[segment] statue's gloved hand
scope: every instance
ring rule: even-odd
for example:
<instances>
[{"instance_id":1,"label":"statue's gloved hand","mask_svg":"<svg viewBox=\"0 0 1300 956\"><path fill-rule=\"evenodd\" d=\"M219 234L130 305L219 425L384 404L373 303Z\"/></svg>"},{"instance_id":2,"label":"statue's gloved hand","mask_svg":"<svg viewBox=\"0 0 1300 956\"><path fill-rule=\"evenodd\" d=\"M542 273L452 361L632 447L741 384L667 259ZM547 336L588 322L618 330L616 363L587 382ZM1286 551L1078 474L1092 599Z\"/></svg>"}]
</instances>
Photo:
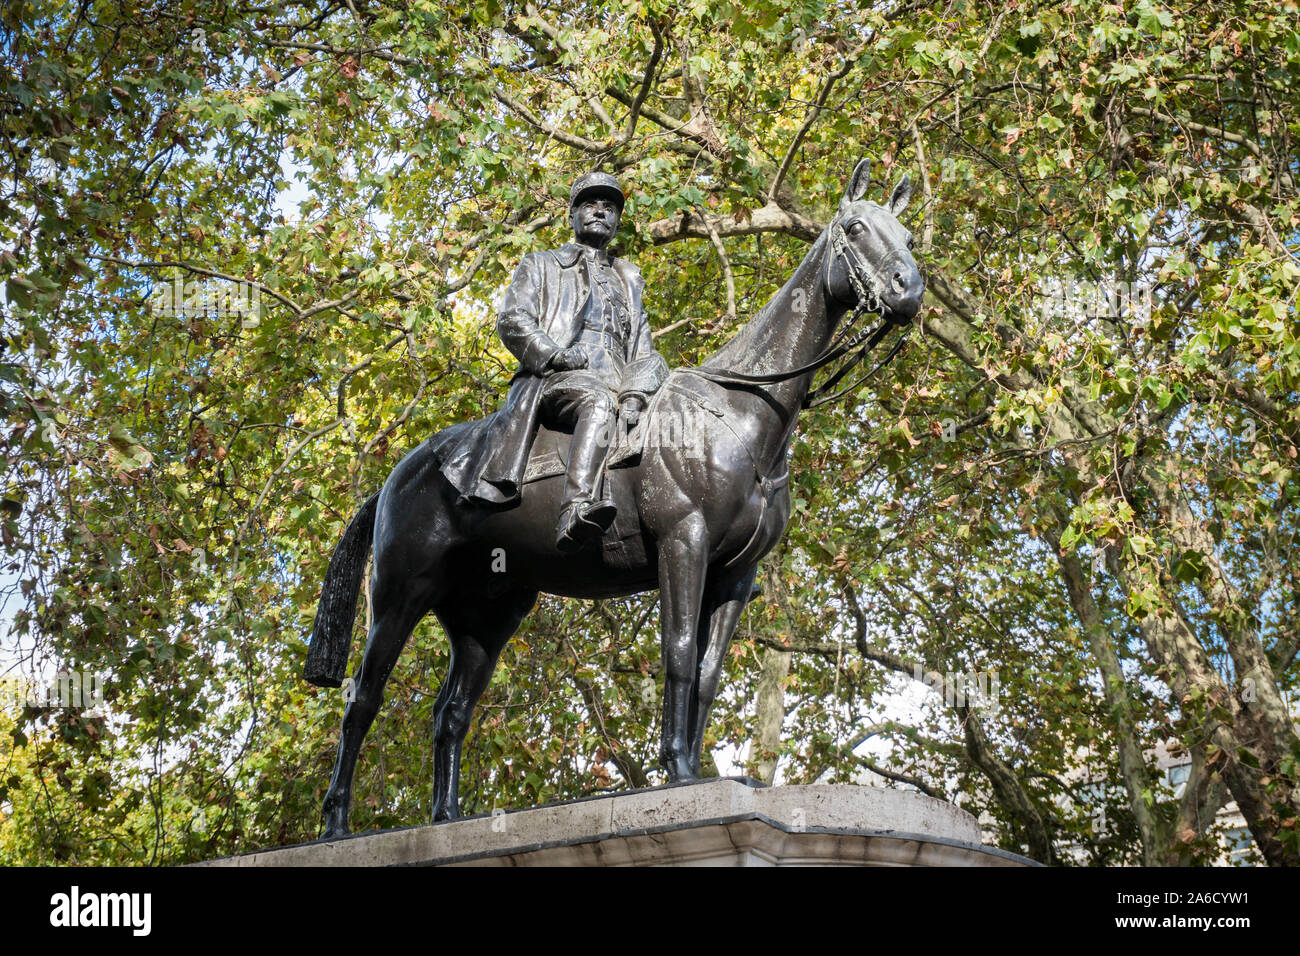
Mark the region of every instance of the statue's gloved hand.
<instances>
[{"instance_id":1,"label":"statue's gloved hand","mask_svg":"<svg viewBox=\"0 0 1300 956\"><path fill-rule=\"evenodd\" d=\"M562 349L553 354L548 364L548 369L553 372L570 371L588 367L589 361L586 351L582 346L577 345L568 348Z\"/></svg>"},{"instance_id":2,"label":"statue's gloved hand","mask_svg":"<svg viewBox=\"0 0 1300 956\"><path fill-rule=\"evenodd\" d=\"M636 425L642 412L646 406L646 399L640 395L627 395L621 401L619 411L620 416L630 428Z\"/></svg>"}]
</instances>

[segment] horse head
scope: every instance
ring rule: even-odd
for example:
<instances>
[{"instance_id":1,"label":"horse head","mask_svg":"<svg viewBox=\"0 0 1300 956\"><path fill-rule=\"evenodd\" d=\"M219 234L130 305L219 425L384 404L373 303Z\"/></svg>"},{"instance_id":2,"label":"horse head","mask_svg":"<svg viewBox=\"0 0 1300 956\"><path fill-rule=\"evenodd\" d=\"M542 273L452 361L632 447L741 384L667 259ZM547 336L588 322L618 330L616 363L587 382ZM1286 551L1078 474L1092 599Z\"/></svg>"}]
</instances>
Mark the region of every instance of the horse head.
<instances>
[{"instance_id":1,"label":"horse head","mask_svg":"<svg viewBox=\"0 0 1300 956\"><path fill-rule=\"evenodd\" d=\"M868 310L881 312L886 321L896 325L908 322L919 312L925 283L911 254L913 235L897 219L910 200L911 180L906 174L899 180L885 206L864 199L871 178L869 160L863 159L855 168L829 228L831 250L823 280L829 300L854 306L864 304Z\"/></svg>"}]
</instances>

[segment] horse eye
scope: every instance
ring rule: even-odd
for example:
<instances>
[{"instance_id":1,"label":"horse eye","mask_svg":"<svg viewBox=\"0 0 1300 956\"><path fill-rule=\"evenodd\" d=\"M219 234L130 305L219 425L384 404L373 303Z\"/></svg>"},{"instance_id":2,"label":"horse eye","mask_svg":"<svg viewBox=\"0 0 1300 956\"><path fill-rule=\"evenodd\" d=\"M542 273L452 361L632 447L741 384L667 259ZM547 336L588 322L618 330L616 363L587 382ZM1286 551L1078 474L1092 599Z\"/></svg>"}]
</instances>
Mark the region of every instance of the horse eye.
<instances>
[{"instance_id":1,"label":"horse eye","mask_svg":"<svg viewBox=\"0 0 1300 956\"><path fill-rule=\"evenodd\" d=\"M849 227L848 234L851 236L855 237L862 234L865 230L865 225L860 221L856 221Z\"/></svg>"}]
</instances>

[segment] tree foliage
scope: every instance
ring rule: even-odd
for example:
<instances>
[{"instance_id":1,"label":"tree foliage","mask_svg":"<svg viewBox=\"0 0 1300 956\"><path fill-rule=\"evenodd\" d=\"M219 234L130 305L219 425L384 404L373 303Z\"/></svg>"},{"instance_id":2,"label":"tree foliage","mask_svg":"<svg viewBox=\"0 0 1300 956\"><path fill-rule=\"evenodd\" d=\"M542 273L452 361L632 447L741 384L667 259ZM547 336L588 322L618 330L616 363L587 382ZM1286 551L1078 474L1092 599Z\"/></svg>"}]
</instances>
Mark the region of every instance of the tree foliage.
<instances>
[{"instance_id":1,"label":"tree foliage","mask_svg":"<svg viewBox=\"0 0 1300 956\"><path fill-rule=\"evenodd\" d=\"M911 222L930 291L907 350L845 403L805 415L791 463L796 514L741 625L714 718L715 750L787 781L848 780L866 768L989 816L1003 845L1055 863L1073 846L1094 862L1198 862L1212 852L1214 810L1235 799L1266 862L1300 862L1296 713L1298 330L1296 3L854 3L481 3L465 11L429 1L25 3L5 7L0 96L0 272L4 280L0 400L6 421L2 535L13 627L4 651L29 671L103 673L107 716L66 708L7 708L0 724L0 861L166 864L314 838L344 700L298 680L325 563L351 515L404 452L444 426L494 410L515 363L493 334L494 301L523 252L565 241L567 186L585 169L615 171L629 193L619 251L642 266L658 346L673 364L698 362L768 300L822 229L857 158L872 155L881 193L905 168L918 184ZM658 620L653 596L591 604L544 599L505 654L467 743L463 799L478 812L657 781ZM359 765L354 827L412 825L428 813L433 700L448 654L436 623L423 621L402 658ZM899 681L930 672L998 674L998 708L928 697L919 715L899 720L881 709ZM253 311L162 307L179 283L193 306L205 289L240 289ZM1153 754L1166 742L1192 762L1181 796L1164 785ZM889 756L863 756L872 740L890 741Z\"/></svg>"}]
</instances>

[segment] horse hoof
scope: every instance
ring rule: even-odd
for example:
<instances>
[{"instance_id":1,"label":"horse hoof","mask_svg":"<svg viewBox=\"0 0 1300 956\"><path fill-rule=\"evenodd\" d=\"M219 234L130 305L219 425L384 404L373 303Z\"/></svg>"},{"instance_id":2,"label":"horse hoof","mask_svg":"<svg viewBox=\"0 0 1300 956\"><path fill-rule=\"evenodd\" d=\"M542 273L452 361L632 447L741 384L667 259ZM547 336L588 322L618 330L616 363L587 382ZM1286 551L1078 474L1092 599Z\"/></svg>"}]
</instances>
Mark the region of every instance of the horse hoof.
<instances>
[{"instance_id":1,"label":"horse hoof","mask_svg":"<svg viewBox=\"0 0 1300 956\"><path fill-rule=\"evenodd\" d=\"M669 783L689 782L698 779L698 772L693 770L689 761L684 758L678 758L663 761L663 765L667 771Z\"/></svg>"},{"instance_id":2,"label":"horse hoof","mask_svg":"<svg viewBox=\"0 0 1300 956\"><path fill-rule=\"evenodd\" d=\"M431 817L433 823L449 822L460 818L458 807L443 807L439 806L434 808Z\"/></svg>"}]
</instances>

